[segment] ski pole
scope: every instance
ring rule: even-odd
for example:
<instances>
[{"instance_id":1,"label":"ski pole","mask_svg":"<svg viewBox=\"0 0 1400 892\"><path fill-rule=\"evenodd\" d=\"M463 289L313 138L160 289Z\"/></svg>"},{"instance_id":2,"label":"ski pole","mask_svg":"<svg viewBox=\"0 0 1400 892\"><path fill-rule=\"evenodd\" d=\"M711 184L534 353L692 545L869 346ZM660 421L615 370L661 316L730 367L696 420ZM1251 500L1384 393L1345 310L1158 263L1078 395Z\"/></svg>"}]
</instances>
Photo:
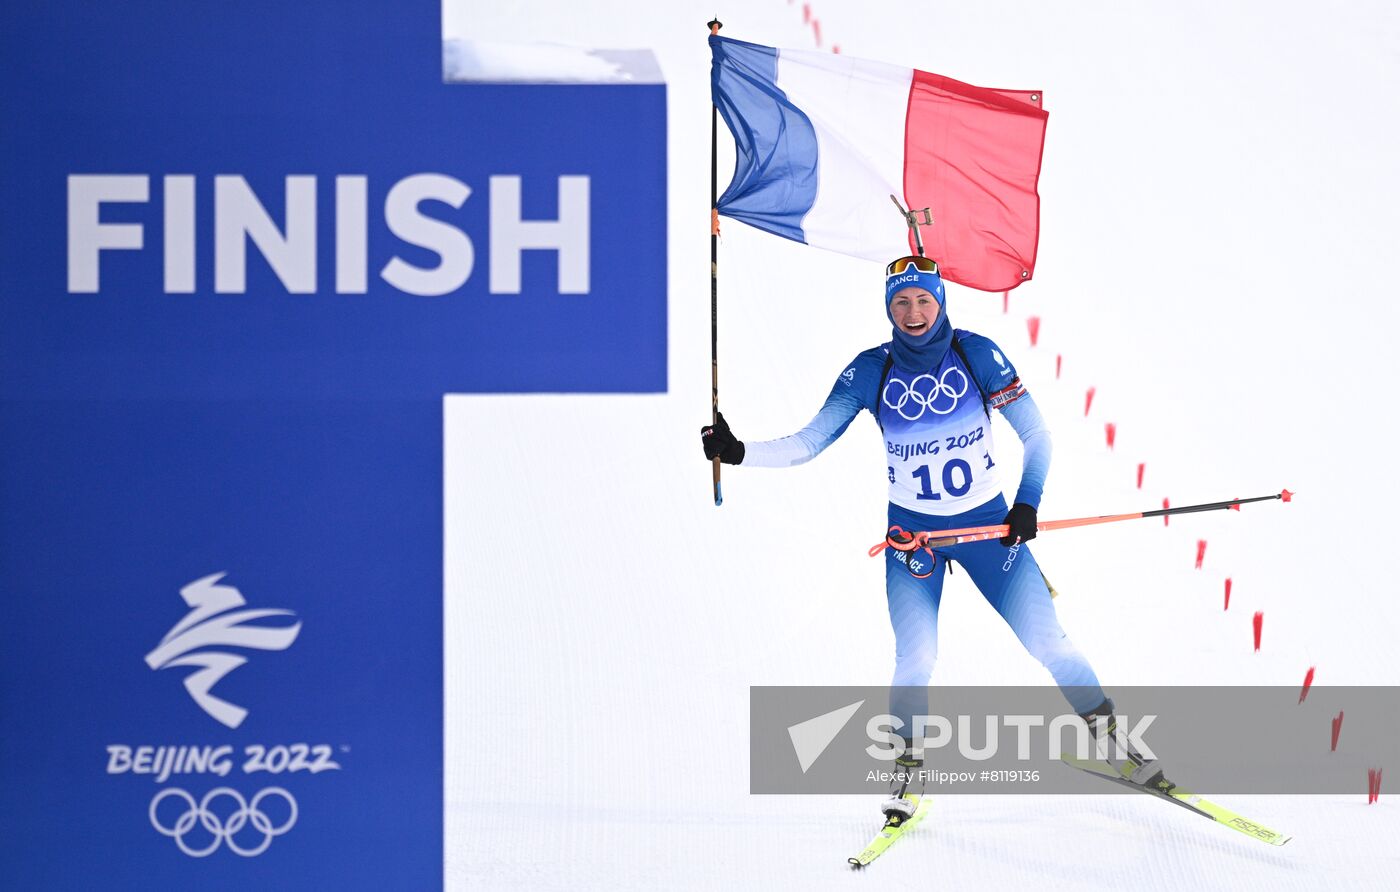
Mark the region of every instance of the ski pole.
<instances>
[{"instance_id":1,"label":"ski pole","mask_svg":"<svg viewBox=\"0 0 1400 892\"><path fill-rule=\"evenodd\" d=\"M907 552L923 547L944 547L962 543L1005 537L1009 532L1009 526L1003 524L941 531L907 532L897 527L892 527L885 540L869 549L869 556L876 557L888 547ZM1270 500L1291 501L1293 493L1285 489L1278 494L1131 513L1048 521L1037 523L1038 532L1139 519L1235 508L1239 505Z\"/></svg>"},{"instance_id":2,"label":"ski pole","mask_svg":"<svg viewBox=\"0 0 1400 892\"><path fill-rule=\"evenodd\" d=\"M712 424L718 424L719 415L718 402L718 382L717 273L717 248L719 233L717 177L717 107L712 101L711 178L711 191L712 207L710 245L711 261L710 272L711 318L712 390ZM717 454L712 461L712 478L714 503L717 507L722 505L721 472L721 459ZM711 35L717 35L723 24L716 18L708 23Z\"/></svg>"}]
</instances>

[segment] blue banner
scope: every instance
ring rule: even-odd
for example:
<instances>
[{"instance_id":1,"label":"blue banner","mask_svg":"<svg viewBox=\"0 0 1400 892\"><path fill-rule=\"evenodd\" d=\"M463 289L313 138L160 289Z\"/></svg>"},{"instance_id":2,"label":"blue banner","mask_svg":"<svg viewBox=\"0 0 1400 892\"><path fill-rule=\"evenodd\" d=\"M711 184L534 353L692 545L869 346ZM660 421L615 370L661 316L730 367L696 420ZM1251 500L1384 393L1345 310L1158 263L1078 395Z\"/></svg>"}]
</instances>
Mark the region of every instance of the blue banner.
<instances>
[{"instance_id":1,"label":"blue banner","mask_svg":"<svg viewBox=\"0 0 1400 892\"><path fill-rule=\"evenodd\" d=\"M0 36L0 158L6 185L0 228L0 858L13 888L434 888L442 883L442 394L449 392L663 392L666 388L665 86L445 84L437 2L85 5L67 0L5 8Z\"/></svg>"}]
</instances>

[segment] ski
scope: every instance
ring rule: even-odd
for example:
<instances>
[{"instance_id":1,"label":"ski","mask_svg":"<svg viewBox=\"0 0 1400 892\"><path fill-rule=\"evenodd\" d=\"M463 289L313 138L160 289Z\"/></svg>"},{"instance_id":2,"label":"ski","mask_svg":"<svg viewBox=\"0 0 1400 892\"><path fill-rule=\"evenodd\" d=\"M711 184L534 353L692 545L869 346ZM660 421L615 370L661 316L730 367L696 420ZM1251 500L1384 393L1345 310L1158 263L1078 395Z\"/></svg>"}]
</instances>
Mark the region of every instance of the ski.
<instances>
[{"instance_id":1,"label":"ski","mask_svg":"<svg viewBox=\"0 0 1400 892\"><path fill-rule=\"evenodd\" d=\"M857 856L848 858L848 862L854 870L866 867L911 829L919 823L931 804L931 798L925 795L921 797L913 815L906 820L900 821L892 817L881 829L863 852Z\"/></svg>"},{"instance_id":2,"label":"ski","mask_svg":"<svg viewBox=\"0 0 1400 892\"><path fill-rule=\"evenodd\" d=\"M1175 786L1166 792L1148 788L1131 782L1119 775L1106 763L1088 760L1081 760L1064 753L1061 760L1070 766L1085 772L1171 802L1250 837L1274 846L1282 846L1291 840L1292 836L1269 829L1237 813L1224 808L1196 794Z\"/></svg>"}]
</instances>

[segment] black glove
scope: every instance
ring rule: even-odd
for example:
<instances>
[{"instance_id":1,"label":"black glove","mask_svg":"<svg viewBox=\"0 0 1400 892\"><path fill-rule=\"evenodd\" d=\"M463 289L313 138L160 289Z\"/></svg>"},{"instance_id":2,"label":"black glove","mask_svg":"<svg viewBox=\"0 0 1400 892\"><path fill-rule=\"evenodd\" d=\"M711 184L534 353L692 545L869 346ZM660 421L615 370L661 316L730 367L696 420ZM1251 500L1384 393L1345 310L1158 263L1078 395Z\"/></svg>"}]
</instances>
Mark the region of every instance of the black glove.
<instances>
[{"instance_id":1,"label":"black glove","mask_svg":"<svg viewBox=\"0 0 1400 892\"><path fill-rule=\"evenodd\" d=\"M717 423L701 428L702 443L706 459L713 460L717 455L723 463L737 465L741 463L745 454L745 445L735 438L720 412Z\"/></svg>"},{"instance_id":2,"label":"black glove","mask_svg":"<svg viewBox=\"0 0 1400 892\"><path fill-rule=\"evenodd\" d=\"M1003 523L1009 526L1009 533L1007 537L1001 539L1000 543L1007 546L1015 545L1017 541L1026 542L1035 538L1037 534L1037 509L1027 504L1018 502L1013 505L1004 519Z\"/></svg>"}]
</instances>

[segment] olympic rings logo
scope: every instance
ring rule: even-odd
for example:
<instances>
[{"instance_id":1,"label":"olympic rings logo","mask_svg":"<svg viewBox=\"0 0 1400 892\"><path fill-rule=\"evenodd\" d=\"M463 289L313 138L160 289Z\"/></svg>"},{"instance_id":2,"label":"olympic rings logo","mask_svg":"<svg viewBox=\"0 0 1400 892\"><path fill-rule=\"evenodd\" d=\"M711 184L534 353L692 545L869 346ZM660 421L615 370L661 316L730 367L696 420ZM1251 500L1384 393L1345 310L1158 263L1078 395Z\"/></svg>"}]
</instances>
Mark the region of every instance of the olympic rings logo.
<instances>
[{"instance_id":1,"label":"olympic rings logo","mask_svg":"<svg viewBox=\"0 0 1400 892\"><path fill-rule=\"evenodd\" d=\"M968 377L957 367L948 367L939 378L931 374L922 374L907 383L900 379L891 377L882 394L884 404L898 413L903 418L911 422L921 418L926 410L938 415L947 415L957 407L959 399L967 393L969 386ZM897 384L901 390L897 399L891 400L891 391ZM906 406L912 403L918 410L912 414L906 413ZM921 383L926 380L929 384L925 392L920 389ZM957 379L956 385L950 383L950 377L955 375Z\"/></svg>"},{"instance_id":2,"label":"olympic rings logo","mask_svg":"<svg viewBox=\"0 0 1400 892\"><path fill-rule=\"evenodd\" d=\"M219 787L211 790L197 803L192 795L180 788L166 788L157 793L150 803L149 816L153 827L161 834L172 837L182 852L191 857L200 858L210 855L224 843L239 856L252 857L262 854L270 845L273 838L289 831L298 819L298 807L296 801L288 791L279 787L268 787L257 793L248 803L238 791L228 787ZM274 826L268 815L259 808L269 795L277 795L285 800L290 810L289 815L280 826ZM168 797L182 798L187 807L169 827L163 824L156 813L160 804ZM214 838L205 848L194 848L186 842L185 837L197 823ZM248 824L264 838L253 847L245 847L234 838ZM224 818L210 809L210 804L221 798L231 798L237 807Z\"/></svg>"}]
</instances>

